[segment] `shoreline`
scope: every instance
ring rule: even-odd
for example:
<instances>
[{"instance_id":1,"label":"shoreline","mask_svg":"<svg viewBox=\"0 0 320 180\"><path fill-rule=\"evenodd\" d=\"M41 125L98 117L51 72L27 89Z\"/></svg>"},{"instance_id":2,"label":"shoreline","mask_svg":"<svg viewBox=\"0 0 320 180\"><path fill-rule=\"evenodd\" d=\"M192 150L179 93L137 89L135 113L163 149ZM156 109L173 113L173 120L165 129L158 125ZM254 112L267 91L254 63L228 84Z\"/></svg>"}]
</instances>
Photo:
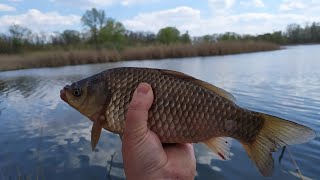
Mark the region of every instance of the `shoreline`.
<instances>
[{"instance_id":1,"label":"shoreline","mask_svg":"<svg viewBox=\"0 0 320 180\"><path fill-rule=\"evenodd\" d=\"M141 47L128 47L121 51L104 49L100 50L65 50L43 51L24 54L6 55L0 55L0 72L13 70L37 68L45 68L67 66L73 65L92 64L123 61L156 60L172 58L202 57L211 56L216 56L247 53L266 51L278 50L282 49L280 45L267 42L219 42L217 43L205 43L192 45L192 44L157 45Z\"/></svg>"}]
</instances>

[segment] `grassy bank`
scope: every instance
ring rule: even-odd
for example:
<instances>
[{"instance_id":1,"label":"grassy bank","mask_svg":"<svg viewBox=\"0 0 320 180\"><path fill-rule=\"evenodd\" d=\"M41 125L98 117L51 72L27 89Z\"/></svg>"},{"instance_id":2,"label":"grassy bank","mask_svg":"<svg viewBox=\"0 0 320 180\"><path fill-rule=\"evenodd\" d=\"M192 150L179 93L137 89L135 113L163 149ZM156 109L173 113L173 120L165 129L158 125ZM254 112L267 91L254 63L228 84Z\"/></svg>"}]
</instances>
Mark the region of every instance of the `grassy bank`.
<instances>
[{"instance_id":1,"label":"grassy bank","mask_svg":"<svg viewBox=\"0 0 320 180\"><path fill-rule=\"evenodd\" d=\"M0 55L0 71L45 67L53 67L70 65L87 64L108 62L112 62L134 60L156 59L173 58L193 57L200 56L207 56L222 55L244 53L262 51L276 50L280 48L280 46L272 43L262 42L218 42L220 43L208 44L205 43L193 45L189 44L165 45L159 45L143 47L137 47L127 48L121 51L113 50L102 50L98 51L94 50L50 51L33 53L21 55Z\"/></svg>"}]
</instances>

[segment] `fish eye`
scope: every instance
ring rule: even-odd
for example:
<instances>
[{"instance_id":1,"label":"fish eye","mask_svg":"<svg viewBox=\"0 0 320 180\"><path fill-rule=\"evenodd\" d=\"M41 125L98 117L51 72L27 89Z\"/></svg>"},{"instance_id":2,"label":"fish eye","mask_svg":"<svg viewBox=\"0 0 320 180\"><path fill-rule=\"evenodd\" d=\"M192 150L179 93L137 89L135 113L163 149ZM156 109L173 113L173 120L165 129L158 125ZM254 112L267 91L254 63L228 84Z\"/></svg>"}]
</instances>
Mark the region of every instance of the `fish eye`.
<instances>
[{"instance_id":1,"label":"fish eye","mask_svg":"<svg viewBox=\"0 0 320 180\"><path fill-rule=\"evenodd\" d=\"M73 88L72 94L77 97L81 96L81 89L75 88L74 90Z\"/></svg>"}]
</instances>

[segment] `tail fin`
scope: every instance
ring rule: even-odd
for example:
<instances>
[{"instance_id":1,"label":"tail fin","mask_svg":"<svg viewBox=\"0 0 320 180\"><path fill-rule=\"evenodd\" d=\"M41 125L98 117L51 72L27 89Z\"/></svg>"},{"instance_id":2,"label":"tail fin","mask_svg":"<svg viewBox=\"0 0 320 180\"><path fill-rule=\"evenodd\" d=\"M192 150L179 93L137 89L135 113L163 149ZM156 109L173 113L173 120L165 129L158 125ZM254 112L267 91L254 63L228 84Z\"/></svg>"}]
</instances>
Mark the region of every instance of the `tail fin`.
<instances>
[{"instance_id":1,"label":"tail fin","mask_svg":"<svg viewBox=\"0 0 320 180\"><path fill-rule=\"evenodd\" d=\"M271 176L273 169L274 165L273 160L271 153L275 151L279 148L288 145L304 143L309 141L315 138L316 136L315 132L311 129L305 126L276 117L264 114L261 115L264 119L264 124L262 128L252 143L242 143L247 152L250 157L254 162L263 176Z\"/></svg>"}]
</instances>

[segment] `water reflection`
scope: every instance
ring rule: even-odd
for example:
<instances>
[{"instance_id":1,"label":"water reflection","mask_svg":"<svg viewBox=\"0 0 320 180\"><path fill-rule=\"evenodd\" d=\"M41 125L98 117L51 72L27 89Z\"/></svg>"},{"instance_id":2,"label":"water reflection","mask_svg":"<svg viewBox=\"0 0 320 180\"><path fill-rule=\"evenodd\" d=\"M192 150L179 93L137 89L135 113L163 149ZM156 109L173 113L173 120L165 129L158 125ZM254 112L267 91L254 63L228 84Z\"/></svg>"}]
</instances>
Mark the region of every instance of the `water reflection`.
<instances>
[{"instance_id":1,"label":"water reflection","mask_svg":"<svg viewBox=\"0 0 320 180\"><path fill-rule=\"evenodd\" d=\"M320 64L315 55L318 51L320 46L302 46L279 51L215 57L165 60L159 61L125 62L109 64L90 65L44 69L0 72L0 179L37 179L124 179L121 151L121 143L118 136L104 131L95 152L91 151L90 139L91 123L79 113L60 100L59 91L65 85L109 68L123 66L139 66L171 69L185 72L201 79L205 80L232 92L236 96L238 104L247 108L280 116L309 126L318 131L320 130L320 70ZM263 179L238 142L234 142L232 149L232 160L225 162L216 160L216 156L203 145L196 145L197 167L197 179L245 179L250 178ZM318 136L315 141L302 145L294 146L290 148L303 174L307 178L316 179L319 175L318 167L320 154L320 140ZM275 163L274 179L299 179L293 172L294 168L288 155L285 154L282 165ZM112 170L109 178L108 171L111 164L111 156L114 152L118 152L112 162ZM279 153L275 153L273 157L278 158Z\"/></svg>"}]
</instances>

